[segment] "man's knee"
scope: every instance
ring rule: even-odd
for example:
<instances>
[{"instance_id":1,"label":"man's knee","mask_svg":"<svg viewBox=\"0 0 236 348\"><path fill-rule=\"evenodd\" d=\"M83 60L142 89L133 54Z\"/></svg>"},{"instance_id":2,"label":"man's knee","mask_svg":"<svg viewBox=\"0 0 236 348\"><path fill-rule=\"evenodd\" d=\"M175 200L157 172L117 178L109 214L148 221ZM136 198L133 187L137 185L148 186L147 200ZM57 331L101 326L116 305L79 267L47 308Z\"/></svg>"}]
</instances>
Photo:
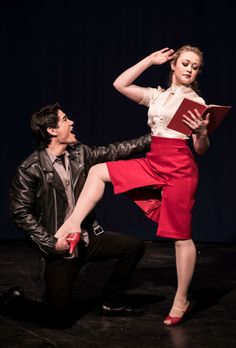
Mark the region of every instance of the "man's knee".
<instances>
[{"instance_id":1,"label":"man's knee","mask_svg":"<svg viewBox=\"0 0 236 348\"><path fill-rule=\"evenodd\" d=\"M145 248L146 247L144 241L133 237L130 237L129 244L129 250L135 252L140 258L144 254Z\"/></svg>"}]
</instances>

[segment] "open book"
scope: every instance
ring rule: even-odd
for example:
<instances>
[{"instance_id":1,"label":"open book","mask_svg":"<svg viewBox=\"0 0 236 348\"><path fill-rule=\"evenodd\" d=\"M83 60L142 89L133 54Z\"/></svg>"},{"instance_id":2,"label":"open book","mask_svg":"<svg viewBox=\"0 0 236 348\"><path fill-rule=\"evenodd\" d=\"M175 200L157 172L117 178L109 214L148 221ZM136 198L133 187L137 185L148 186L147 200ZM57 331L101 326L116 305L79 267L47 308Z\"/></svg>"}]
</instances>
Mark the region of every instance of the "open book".
<instances>
[{"instance_id":1,"label":"open book","mask_svg":"<svg viewBox=\"0 0 236 348\"><path fill-rule=\"evenodd\" d=\"M223 120L229 111L232 106L211 105L207 105L185 98L184 98L173 117L167 126L169 128L174 130L185 134L189 137L193 132L183 121L183 114L188 115L188 111L192 111L196 108L200 114L200 116L204 119L209 112L210 114L208 129L208 134L212 134L219 125Z\"/></svg>"}]
</instances>

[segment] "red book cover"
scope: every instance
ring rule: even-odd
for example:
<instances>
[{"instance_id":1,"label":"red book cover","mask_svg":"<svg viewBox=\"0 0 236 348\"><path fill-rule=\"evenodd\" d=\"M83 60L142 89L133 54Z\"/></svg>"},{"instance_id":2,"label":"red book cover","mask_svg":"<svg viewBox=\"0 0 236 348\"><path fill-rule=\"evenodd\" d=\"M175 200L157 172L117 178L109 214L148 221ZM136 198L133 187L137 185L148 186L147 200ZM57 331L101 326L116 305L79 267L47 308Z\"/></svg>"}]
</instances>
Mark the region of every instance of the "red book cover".
<instances>
[{"instance_id":1,"label":"red book cover","mask_svg":"<svg viewBox=\"0 0 236 348\"><path fill-rule=\"evenodd\" d=\"M195 109L197 109L203 119L210 112L210 117L208 127L208 134L212 134L215 130L220 124L223 120L229 111L232 106L211 105L207 105L185 98L184 98L173 117L167 126L169 128L174 130L185 134L189 137L192 133L192 131L183 121L183 114L188 115L188 111L192 111Z\"/></svg>"}]
</instances>

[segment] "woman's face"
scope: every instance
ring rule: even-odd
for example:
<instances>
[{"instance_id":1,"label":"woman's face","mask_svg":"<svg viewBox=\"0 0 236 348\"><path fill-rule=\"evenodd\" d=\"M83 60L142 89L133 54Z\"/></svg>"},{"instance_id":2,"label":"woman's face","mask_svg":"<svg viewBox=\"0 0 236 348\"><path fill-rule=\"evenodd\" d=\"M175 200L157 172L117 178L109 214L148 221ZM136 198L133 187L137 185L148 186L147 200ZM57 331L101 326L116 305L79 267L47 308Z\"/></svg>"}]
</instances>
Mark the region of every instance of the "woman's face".
<instances>
[{"instance_id":1,"label":"woman's face","mask_svg":"<svg viewBox=\"0 0 236 348\"><path fill-rule=\"evenodd\" d=\"M186 51L186 52L181 53L176 62L172 62L171 67L173 71L172 82L175 85L191 85L191 84L196 78L199 72L199 71L201 64L201 58L195 53L190 51Z\"/></svg>"}]
</instances>

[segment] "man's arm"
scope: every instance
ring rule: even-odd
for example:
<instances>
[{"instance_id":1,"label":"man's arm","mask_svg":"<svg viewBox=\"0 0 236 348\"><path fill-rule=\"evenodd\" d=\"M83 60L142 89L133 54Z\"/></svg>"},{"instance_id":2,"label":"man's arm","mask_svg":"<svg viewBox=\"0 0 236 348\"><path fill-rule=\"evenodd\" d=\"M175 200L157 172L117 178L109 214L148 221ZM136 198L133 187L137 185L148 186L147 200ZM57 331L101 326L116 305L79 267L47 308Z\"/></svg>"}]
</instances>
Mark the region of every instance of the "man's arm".
<instances>
[{"instance_id":1,"label":"man's arm","mask_svg":"<svg viewBox=\"0 0 236 348\"><path fill-rule=\"evenodd\" d=\"M36 206L35 202L36 198L36 189L38 184L38 180L36 176L29 171L24 169L23 167L19 167L12 181L10 189L10 217L12 221L24 234L32 239L36 243L37 243L40 249L47 253L58 253L55 249L55 245L57 240L54 236L49 234L44 227L40 224L41 216L44 212L38 212L36 215Z\"/></svg>"},{"instance_id":2,"label":"man's arm","mask_svg":"<svg viewBox=\"0 0 236 348\"><path fill-rule=\"evenodd\" d=\"M135 139L118 142L113 143L106 146L93 147L89 147L85 146L84 149L86 158L90 166L95 165L93 164L104 162L111 161L128 158L137 154L149 151L150 147L151 139L151 134L149 133L145 135Z\"/></svg>"}]
</instances>

